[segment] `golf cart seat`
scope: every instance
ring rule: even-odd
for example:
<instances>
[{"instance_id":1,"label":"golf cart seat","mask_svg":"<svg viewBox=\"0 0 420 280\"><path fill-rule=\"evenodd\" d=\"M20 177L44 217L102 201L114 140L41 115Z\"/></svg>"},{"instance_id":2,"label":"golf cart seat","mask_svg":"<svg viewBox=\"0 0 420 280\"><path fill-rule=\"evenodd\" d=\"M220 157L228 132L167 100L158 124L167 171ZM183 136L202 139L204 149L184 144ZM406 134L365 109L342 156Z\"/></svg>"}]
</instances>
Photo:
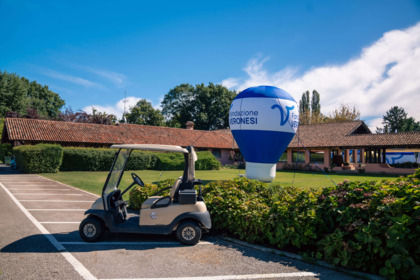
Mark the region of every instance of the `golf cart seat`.
<instances>
[{"instance_id":1,"label":"golf cart seat","mask_svg":"<svg viewBox=\"0 0 420 280\"><path fill-rule=\"evenodd\" d=\"M152 208L166 207L170 205L173 200L176 193L181 183L182 177L181 175L175 182L171 188L171 190L169 196L154 196L150 197L142 204L141 209Z\"/></svg>"}]
</instances>

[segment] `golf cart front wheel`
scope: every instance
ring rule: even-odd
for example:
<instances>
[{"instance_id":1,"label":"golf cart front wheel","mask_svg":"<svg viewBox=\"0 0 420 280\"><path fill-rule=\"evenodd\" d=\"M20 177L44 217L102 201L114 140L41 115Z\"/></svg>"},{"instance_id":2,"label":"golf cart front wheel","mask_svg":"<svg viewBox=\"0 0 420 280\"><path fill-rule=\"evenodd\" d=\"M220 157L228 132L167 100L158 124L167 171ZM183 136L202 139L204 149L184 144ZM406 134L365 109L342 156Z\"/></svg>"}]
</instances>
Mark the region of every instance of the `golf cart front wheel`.
<instances>
[{"instance_id":1,"label":"golf cart front wheel","mask_svg":"<svg viewBox=\"0 0 420 280\"><path fill-rule=\"evenodd\" d=\"M79 227L79 234L82 239L87 242L95 242L100 240L104 232L104 227L102 223L99 219L89 216L82 221Z\"/></svg>"},{"instance_id":2,"label":"golf cart front wheel","mask_svg":"<svg viewBox=\"0 0 420 280\"><path fill-rule=\"evenodd\" d=\"M187 221L180 224L177 229L177 237L179 241L183 244L188 245L194 245L198 243L201 238L202 233L201 228L196 222L188 221Z\"/></svg>"}]
</instances>

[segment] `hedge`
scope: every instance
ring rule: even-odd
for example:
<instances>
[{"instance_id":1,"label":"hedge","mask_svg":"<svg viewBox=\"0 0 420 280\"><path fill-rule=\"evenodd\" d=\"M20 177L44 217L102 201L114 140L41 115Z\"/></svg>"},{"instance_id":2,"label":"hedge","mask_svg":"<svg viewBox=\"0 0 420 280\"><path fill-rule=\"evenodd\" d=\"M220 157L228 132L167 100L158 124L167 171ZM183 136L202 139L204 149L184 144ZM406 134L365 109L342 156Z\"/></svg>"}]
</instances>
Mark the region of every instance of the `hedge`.
<instances>
[{"instance_id":1,"label":"hedge","mask_svg":"<svg viewBox=\"0 0 420 280\"><path fill-rule=\"evenodd\" d=\"M254 242L303 253L306 257L324 260L336 265L382 275L390 279L420 279L420 223L420 169L413 175L400 178L395 182L389 181L353 182L345 181L336 186L319 190L304 190L291 187L279 187L244 178L225 181L215 181L203 187L203 195L212 218L213 232L230 235L249 242ZM137 188L130 192L130 205L138 209L147 196L160 189L160 186L148 185L144 188Z\"/></svg>"},{"instance_id":2,"label":"hedge","mask_svg":"<svg viewBox=\"0 0 420 280\"><path fill-rule=\"evenodd\" d=\"M63 163L59 171L109 171L112 165L115 154L118 150L114 149L86 148L63 148ZM126 170L137 170L150 169L155 165L156 159L151 152L150 153L139 151L133 151L127 163Z\"/></svg>"},{"instance_id":3,"label":"hedge","mask_svg":"<svg viewBox=\"0 0 420 280\"><path fill-rule=\"evenodd\" d=\"M18 169L22 170L27 173L55 173L59 171L59 168L62 162L63 155L63 151L61 145L45 144L40 144L33 146L28 145L15 147L14 146L13 151Z\"/></svg>"},{"instance_id":4,"label":"hedge","mask_svg":"<svg viewBox=\"0 0 420 280\"><path fill-rule=\"evenodd\" d=\"M5 144L0 144L0 161L4 163L5 157L8 157L12 155L12 145L9 143L3 143Z\"/></svg>"},{"instance_id":5,"label":"hedge","mask_svg":"<svg viewBox=\"0 0 420 280\"><path fill-rule=\"evenodd\" d=\"M82 148L71 147L67 148L63 148L63 163L61 166L60 171L106 171L110 170L115 154L117 150L113 149L91 148ZM135 150L132 153L127 163L126 170L142 170L146 169L167 170L183 170L184 166L184 158L183 154L177 153L153 153ZM197 152L198 159L196 163L196 170L205 170L220 169L220 164L214 156L209 151L204 151L202 152Z\"/></svg>"},{"instance_id":6,"label":"hedge","mask_svg":"<svg viewBox=\"0 0 420 280\"><path fill-rule=\"evenodd\" d=\"M184 155L180 153L153 153L156 157L156 164L154 169L161 170L184 170ZM201 151L197 153L197 160L195 166L196 170L216 170L220 169L220 163L214 156L211 152L207 151Z\"/></svg>"}]
</instances>

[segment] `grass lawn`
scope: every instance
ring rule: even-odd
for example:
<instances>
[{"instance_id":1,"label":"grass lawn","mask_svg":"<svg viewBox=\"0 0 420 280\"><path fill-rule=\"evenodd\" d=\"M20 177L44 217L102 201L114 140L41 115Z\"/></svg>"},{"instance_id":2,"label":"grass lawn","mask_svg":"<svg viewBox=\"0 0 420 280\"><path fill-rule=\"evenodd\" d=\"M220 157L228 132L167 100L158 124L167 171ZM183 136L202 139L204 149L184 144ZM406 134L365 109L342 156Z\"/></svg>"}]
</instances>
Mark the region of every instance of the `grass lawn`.
<instances>
[{"instance_id":1,"label":"grass lawn","mask_svg":"<svg viewBox=\"0 0 420 280\"><path fill-rule=\"evenodd\" d=\"M334 173L328 173L328 178L322 173L299 172L287 171L278 171L272 184L283 186L288 186L293 185L300 188L321 188L335 185L330 181L332 180L336 183L342 182L345 178L351 181L366 181L387 179L394 180L399 176L391 175L340 174ZM106 179L108 172L59 172L59 173L40 174L43 176L96 194L101 194L102 188ZM132 183L131 173L134 172L146 183L154 183L166 179L174 179L182 175L183 171L166 171L144 170L126 171L123 177L121 185L124 188ZM245 174L245 170L229 169L220 169L222 170L202 171L196 171L196 178L202 180L204 185L215 180L223 180L232 179L239 176L239 174Z\"/></svg>"}]
</instances>

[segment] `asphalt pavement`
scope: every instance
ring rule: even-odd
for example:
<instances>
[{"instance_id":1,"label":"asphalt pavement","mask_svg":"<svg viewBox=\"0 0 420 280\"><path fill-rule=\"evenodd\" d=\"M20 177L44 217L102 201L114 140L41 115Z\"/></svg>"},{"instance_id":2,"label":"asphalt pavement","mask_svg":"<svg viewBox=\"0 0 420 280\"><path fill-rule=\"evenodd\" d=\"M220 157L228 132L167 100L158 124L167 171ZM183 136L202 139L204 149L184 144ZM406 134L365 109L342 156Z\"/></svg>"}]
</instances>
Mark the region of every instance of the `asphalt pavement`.
<instances>
[{"instance_id":1,"label":"asphalt pavement","mask_svg":"<svg viewBox=\"0 0 420 280\"><path fill-rule=\"evenodd\" d=\"M0 279L155 279L191 279L204 280L239 279L355 279L351 276L332 270L285 257L242 246L208 235L204 235L202 241L195 246L185 246L180 244L174 236L162 236L107 233L102 241L95 243L83 242L78 233L79 223L84 219L84 211L89 208L97 196L86 192L37 175L13 172L7 167L0 165L0 213L1 217L0 230Z\"/></svg>"}]
</instances>

